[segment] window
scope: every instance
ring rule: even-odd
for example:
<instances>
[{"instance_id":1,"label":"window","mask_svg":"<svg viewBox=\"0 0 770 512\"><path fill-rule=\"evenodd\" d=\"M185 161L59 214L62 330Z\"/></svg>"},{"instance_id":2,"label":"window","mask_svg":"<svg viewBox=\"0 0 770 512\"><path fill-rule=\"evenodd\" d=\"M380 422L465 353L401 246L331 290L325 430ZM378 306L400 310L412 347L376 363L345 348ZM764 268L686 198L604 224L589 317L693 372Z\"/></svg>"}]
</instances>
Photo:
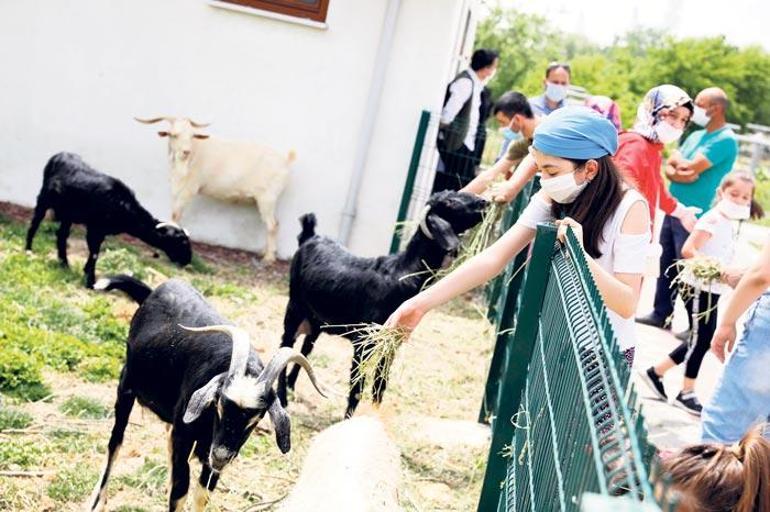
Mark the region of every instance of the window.
<instances>
[{"instance_id":1,"label":"window","mask_svg":"<svg viewBox=\"0 0 770 512\"><path fill-rule=\"evenodd\" d=\"M273 12L301 18L306 18L318 22L325 22L328 8L329 0L223 0L226 2Z\"/></svg>"}]
</instances>

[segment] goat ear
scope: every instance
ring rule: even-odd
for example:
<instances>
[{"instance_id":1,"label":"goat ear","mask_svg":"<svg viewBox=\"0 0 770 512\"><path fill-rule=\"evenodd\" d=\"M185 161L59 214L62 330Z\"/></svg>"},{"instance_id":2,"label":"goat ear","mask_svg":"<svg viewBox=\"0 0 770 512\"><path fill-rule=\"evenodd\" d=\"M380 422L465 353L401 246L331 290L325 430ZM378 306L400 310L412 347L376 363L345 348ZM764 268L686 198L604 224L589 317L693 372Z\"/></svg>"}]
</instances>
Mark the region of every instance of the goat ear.
<instances>
[{"instance_id":1,"label":"goat ear","mask_svg":"<svg viewBox=\"0 0 770 512\"><path fill-rule=\"evenodd\" d=\"M183 423L188 424L196 420L201 414L215 399L219 388L226 375L226 372L218 375L213 378L205 385L194 392L189 401L183 417Z\"/></svg>"},{"instance_id":2,"label":"goat ear","mask_svg":"<svg viewBox=\"0 0 770 512\"><path fill-rule=\"evenodd\" d=\"M430 230L439 246L446 251L453 251L459 246L460 241L449 222L442 218L436 215L429 214L427 220Z\"/></svg>"},{"instance_id":3,"label":"goat ear","mask_svg":"<svg viewBox=\"0 0 770 512\"><path fill-rule=\"evenodd\" d=\"M169 132L167 131L158 131L158 135L161 137L165 137L169 136Z\"/></svg>"},{"instance_id":4,"label":"goat ear","mask_svg":"<svg viewBox=\"0 0 770 512\"><path fill-rule=\"evenodd\" d=\"M285 454L290 451L291 446L290 431L290 418L288 414L281 405L279 400L276 398L268 410L272 422L274 426L276 437L276 442L281 452Z\"/></svg>"}]
</instances>

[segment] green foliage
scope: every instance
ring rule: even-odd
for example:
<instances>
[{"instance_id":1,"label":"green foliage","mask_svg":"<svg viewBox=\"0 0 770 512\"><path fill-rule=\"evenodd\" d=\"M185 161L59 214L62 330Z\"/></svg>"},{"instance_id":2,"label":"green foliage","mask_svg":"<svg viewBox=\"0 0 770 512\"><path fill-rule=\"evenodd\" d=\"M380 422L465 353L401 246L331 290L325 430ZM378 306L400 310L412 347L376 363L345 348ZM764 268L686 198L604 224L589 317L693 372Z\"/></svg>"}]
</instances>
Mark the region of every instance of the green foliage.
<instances>
[{"instance_id":1,"label":"green foliage","mask_svg":"<svg viewBox=\"0 0 770 512\"><path fill-rule=\"evenodd\" d=\"M23 411L3 407L5 408L0 408L0 431L12 429L23 429L28 427L32 424L33 420L31 415Z\"/></svg>"},{"instance_id":2,"label":"green foliage","mask_svg":"<svg viewBox=\"0 0 770 512\"><path fill-rule=\"evenodd\" d=\"M765 100L770 89L770 54L756 46L741 48L730 45L722 36L678 39L661 31L641 29L631 31L608 47L600 47L572 34L558 33L544 17L497 7L480 23L477 31L476 46L498 48L501 52L501 66L491 86L494 98L508 90L518 90L527 95L541 94L545 66L551 60L566 60L572 65L572 84L584 87L592 94L610 96L619 103L625 128L633 123L637 107L646 91L657 85L668 83L678 85L693 96L708 86L721 86L732 100L727 120L739 124L751 122L770 125L770 104Z\"/></svg>"},{"instance_id":3,"label":"green foliage","mask_svg":"<svg viewBox=\"0 0 770 512\"><path fill-rule=\"evenodd\" d=\"M80 466L67 468L59 472L54 478L48 487L47 492L49 497L59 502L75 502L80 501L88 495L93 487L98 476L95 470L85 467Z\"/></svg>"},{"instance_id":4,"label":"green foliage","mask_svg":"<svg viewBox=\"0 0 770 512\"><path fill-rule=\"evenodd\" d=\"M86 397L78 396L72 396L62 403L59 410L66 415L71 417L93 419L100 419L107 418L110 414L110 409L97 400Z\"/></svg>"},{"instance_id":5,"label":"green foliage","mask_svg":"<svg viewBox=\"0 0 770 512\"><path fill-rule=\"evenodd\" d=\"M9 395L29 400L39 400L49 395L50 391L42 381L40 362L33 357L15 347L8 347L0 351L0 390Z\"/></svg>"},{"instance_id":6,"label":"green foliage","mask_svg":"<svg viewBox=\"0 0 770 512\"><path fill-rule=\"evenodd\" d=\"M130 475L123 475L117 478L118 482L127 487L144 491L148 495L160 494L165 488L168 478L168 469L166 463L158 459L150 458L146 458L142 466Z\"/></svg>"},{"instance_id":7,"label":"green foliage","mask_svg":"<svg viewBox=\"0 0 770 512\"><path fill-rule=\"evenodd\" d=\"M98 266L101 273L105 275L122 274L128 274L140 280L145 280L147 277L147 270L145 265L141 262L137 252L132 248L120 247L103 251L98 261Z\"/></svg>"},{"instance_id":8,"label":"green foliage","mask_svg":"<svg viewBox=\"0 0 770 512\"><path fill-rule=\"evenodd\" d=\"M43 447L37 442L24 440L0 438L0 470L15 470L28 468L38 465L41 461L43 453Z\"/></svg>"}]
</instances>

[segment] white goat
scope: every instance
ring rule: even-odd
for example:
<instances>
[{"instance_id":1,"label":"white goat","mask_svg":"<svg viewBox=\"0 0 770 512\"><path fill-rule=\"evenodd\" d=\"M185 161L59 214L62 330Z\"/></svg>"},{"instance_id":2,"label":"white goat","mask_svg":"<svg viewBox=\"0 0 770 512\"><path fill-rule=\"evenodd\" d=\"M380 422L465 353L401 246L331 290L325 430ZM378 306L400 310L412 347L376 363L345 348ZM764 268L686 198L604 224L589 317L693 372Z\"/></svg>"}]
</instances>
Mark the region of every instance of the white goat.
<instances>
[{"instance_id":1,"label":"white goat","mask_svg":"<svg viewBox=\"0 0 770 512\"><path fill-rule=\"evenodd\" d=\"M148 119L134 118L141 123L152 124L162 121L169 122L169 131L159 131L157 135L169 138L168 153L171 168L172 204L172 218L178 223L185 207L197 193L217 199L234 202L255 201L267 229L265 260L274 262L277 242L277 221L275 217L275 210L278 198L285 187L289 176L289 166L296 158L293 150L285 156L270 148L256 143L218 139L199 133L195 129L209 126L184 118L164 116Z\"/></svg>"}]
</instances>

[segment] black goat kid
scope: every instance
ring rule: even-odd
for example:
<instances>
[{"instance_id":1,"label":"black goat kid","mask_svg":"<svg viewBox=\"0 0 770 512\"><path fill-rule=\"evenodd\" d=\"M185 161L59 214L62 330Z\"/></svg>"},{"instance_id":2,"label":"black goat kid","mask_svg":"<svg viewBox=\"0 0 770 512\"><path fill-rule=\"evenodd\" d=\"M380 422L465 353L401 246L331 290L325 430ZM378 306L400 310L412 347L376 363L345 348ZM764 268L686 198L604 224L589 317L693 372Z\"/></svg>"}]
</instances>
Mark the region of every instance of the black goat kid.
<instances>
[{"instance_id":1,"label":"black goat kid","mask_svg":"<svg viewBox=\"0 0 770 512\"><path fill-rule=\"evenodd\" d=\"M174 224L160 221L152 216L137 200L132 190L121 181L91 168L78 155L63 152L52 156L45 167L42 186L27 235L26 249L31 252L34 236L48 209L52 209L59 226L57 233L58 258L63 266L68 266L67 251L67 241L72 224L85 224L89 255L84 269L87 287L92 287L95 281L95 267L101 245L106 236L122 233L128 233L165 252L171 261L181 265L189 264L193 256L187 232Z\"/></svg>"},{"instance_id":2,"label":"black goat kid","mask_svg":"<svg viewBox=\"0 0 770 512\"><path fill-rule=\"evenodd\" d=\"M108 446L107 464L91 498L91 510L102 510L106 500L106 487L113 464L123 440L125 429L135 400L151 410L164 422L171 424L169 444L171 468L170 512L182 510L189 486L189 459L192 453L202 462L202 471L195 491L194 510L202 512L208 500L208 493L216 487L220 473L236 456L252 431L267 411L275 427L277 444L284 454L290 450L290 419L276 398L271 385L288 363L293 362L305 368L319 393L323 394L316 381L311 366L305 358L291 348L281 348L265 367L251 345L247 332L228 324L192 286L181 280L172 279L153 290L134 278L123 275L99 280L94 287L105 290L119 289L141 304L133 317L127 343L127 354L118 385L114 424Z\"/></svg>"},{"instance_id":3,"label":"black goat kid","mask_svg":"<svg viewBox=\"0 0 770 512\"><path fill-rule=\"evenodd\" d=\"M309 355L321 330L331 334L344 335L353 342L354 352L351 370L351 385L345 417L351 417L357 406L364 384L356 378L363 350L358 333L350 333L351 327L338 327L364 323L383 323L402 302L418 293L433 270L439 269L447 256L453 254L460 242L458 235L480 222L487 201L477 196L463 192L444 191L432 195L421 218L420 227L409 242L405 250L397 254L372 258L364 258L353 255L335 241L315 234L316 217L310 213L301 218L302 231L298 238L299 248L291 262L289 302L285 313L282 346L292 347L300 331L305 334L301 351L304 356ZM279 378L278 395L285 407L287 401L287 388L293 389L300 369L293 367L287 379L285 371ZM373 388L374 402L380 403L387 383L382 375L377 374Z\"/></svg>"}]
</instances>

